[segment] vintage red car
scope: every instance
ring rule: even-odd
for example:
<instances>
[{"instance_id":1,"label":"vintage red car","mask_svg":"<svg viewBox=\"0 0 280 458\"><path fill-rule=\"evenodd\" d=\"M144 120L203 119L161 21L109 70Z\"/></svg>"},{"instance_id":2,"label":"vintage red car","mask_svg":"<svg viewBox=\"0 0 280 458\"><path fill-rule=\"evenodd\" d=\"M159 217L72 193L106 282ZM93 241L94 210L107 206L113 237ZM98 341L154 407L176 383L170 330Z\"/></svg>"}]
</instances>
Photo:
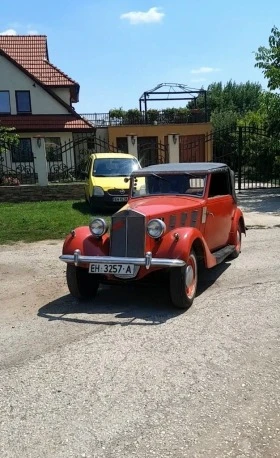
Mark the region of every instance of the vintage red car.
<instances>
[{"instance_id":1,"label":"vintage red car","mask_svg":"<svg viewBox=\"0 0 280 458\"><path fill-rule=\"evenodd\" d=\"M156 271L161 270L168 274L170 297L174 306L186 309L192 304L197 291L199 263L203 263L206 268L212 268L228 257L235 258L239 255L241 248L241 235L246 229L242 211L238 208L234 185L234 174L227 165L219 163L173 163L150 166L133 172L130 178L129 202L118 211L112 215L110 229L104 220L100 218L93 219L89 226L79 227L71 231L65 240L61 260L67 263L67 282L70 293L78 298L94 297L100 284L136 282Z\"/></svg>"}]
</instances>

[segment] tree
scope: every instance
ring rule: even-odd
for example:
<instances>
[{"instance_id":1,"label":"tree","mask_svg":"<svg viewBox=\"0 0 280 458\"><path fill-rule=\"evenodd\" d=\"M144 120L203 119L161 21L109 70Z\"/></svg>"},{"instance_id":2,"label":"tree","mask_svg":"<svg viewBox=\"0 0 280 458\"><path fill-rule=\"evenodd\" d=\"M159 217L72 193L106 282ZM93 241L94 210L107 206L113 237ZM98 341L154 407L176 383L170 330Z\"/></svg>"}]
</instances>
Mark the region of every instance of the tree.
<instances>
[{"instance_id":1,"label":"tree","mask_svg":"<svg viewBox=\"0 0 280 458\"><path fill-rule=\"evenodd\" d=\"M242 115L248 111L256 111L259 107L262 90L261 84L248 81L245 83L237 83L231 80L224 85L220 82L215 82L209 85L207 89L207 106L211 116L214 111L225 112L235 112ZM196 103L196 107L203 109L204 107L204 96L198 96ZM195 103L192 100L187 107L192 108L195 108Z\"/></svg>"},{"instance_id":2,"label":"tree","mask_svg":"<svg viewBox=\"0 0 280 458\"><path fill-rule=\"evenodd\" d=\"M256 63L255 66L261 69L265 77L268 81L268 88L271 90L280 89L280 32L277 27L274 26L271 30L271 34L269 37L269 47L260 46L255 54Z\"/></svg>"},{"instance_id":3,"label":"tree","mask_svg":"<svg viewBox=\"0 0 280 458\"><path fill-rule=\"evenodd\" d=\"M13 144L17 144L18 142L18 135L14 133L15 129L16 128L9 128L5 127L0 124L0 146L10 145Z\"/></svg>"}]
</instances>

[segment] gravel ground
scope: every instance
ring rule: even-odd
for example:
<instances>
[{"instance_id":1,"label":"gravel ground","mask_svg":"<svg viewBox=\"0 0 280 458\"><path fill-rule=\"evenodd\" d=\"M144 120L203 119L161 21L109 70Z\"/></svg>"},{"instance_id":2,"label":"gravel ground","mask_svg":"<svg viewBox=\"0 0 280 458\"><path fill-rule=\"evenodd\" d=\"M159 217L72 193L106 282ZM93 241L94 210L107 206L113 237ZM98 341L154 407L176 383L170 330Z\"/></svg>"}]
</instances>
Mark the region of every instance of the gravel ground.
<instances>
[{"instance_id":1,"label":"gravel ground","mask_svg":"<svg viewBox=\"0 0 280 458\"><path fill-rule=\"evenodd\" d=\"M204 273L200 282L199 294L190 310L180 314L169 305L165 289L103 287L94 302L81 305L68 295L65 279L65 265L58 260L62 243L54 241L0 247L1 314L0 319L0 458L57 458L80 457L113 458L188 457L193 458L248 457L261 458L280 457L280 356L279 313L280 228L249 230L239 258Z\"/></svg>"}]
</instances>

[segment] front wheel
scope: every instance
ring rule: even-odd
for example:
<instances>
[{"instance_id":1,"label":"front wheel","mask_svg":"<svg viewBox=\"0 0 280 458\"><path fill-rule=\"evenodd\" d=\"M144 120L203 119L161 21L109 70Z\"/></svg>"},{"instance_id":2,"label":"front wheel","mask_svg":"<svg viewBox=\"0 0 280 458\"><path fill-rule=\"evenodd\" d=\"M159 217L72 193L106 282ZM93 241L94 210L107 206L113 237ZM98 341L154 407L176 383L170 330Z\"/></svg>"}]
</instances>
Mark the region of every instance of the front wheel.
<instances>
[{"instance_id":1,"label":"front wheel","mask_svg":"<svg viewBox=\"0 0 280 458\"><path fill-rule=\"evenodd\" d=\"M178 308L184 309L188 309L192 304L196 294L197 289L198 277L198 267L197 258L194 250L192 250L189 255L186 265L182 268L175 268L171 269L170 276L170 292L171 300L174 306Z\"/></svg>"},{"instance_id":2,"label":"front wheel","mask_svg":"<svg viewBox=\"0 0 280 458\"><path fill-rule=\"evenodd\" d=\"M71 264L67 264L66 275L67 283L69 291L73 296L79 299L93 298L96 296L99 286L100 282L98 277L93 274L89 274L85 268L77 267Z\"/></svg>"}]
</instances>

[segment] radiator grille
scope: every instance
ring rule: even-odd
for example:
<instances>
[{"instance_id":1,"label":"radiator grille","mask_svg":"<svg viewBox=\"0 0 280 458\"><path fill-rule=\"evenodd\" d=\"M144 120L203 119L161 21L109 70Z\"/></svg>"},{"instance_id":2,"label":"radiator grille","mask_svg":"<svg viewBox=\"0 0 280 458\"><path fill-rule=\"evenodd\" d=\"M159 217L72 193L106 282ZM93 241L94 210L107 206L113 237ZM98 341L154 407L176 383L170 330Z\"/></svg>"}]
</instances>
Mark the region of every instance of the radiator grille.
<instances>
[{"instance_id":1,"label":"radiator grille","mask_svg":"<svg viewBox=\"0 0 280 458\"><path fill-rule=\"evenodd\" d=\"M143 257L145 249L145 235L146 231L145 224L145 217L137 212L130 210L125 210L120 212L119 212L112 216L111 238L110 255L113 256L138 257Z\"/></svg>"}]
</instances>

